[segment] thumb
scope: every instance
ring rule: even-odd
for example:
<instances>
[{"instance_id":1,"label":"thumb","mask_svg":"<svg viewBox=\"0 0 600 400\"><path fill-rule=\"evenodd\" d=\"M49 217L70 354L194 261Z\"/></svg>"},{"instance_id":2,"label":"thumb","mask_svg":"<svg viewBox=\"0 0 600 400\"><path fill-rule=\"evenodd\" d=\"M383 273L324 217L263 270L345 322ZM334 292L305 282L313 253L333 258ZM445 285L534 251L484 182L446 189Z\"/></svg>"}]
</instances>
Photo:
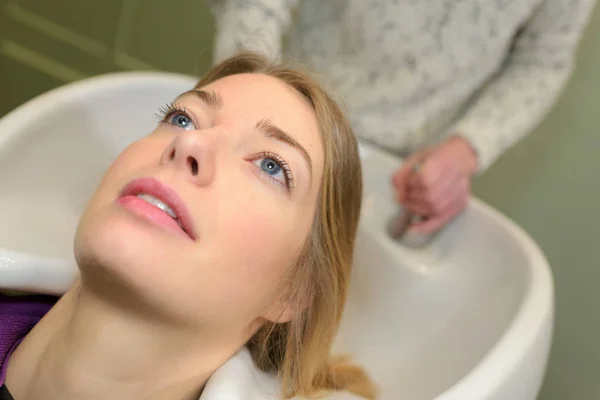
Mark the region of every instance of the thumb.
<instances>
[{"instance_id":1,"label":"thumb","mask_svg":"<svg viewBox=\"0 0 600 400\"><path fill-rule=\"evenodd\" d=\"M394 186L396 194L396 198L399 202L403 202L406 198L408 181L410 177L413 172L412 169L415 163L417 163L420 159L419 154L414 154L406 159L402 165L394 174L392 178L392 185Z\"/></svg>"}]
</instances>

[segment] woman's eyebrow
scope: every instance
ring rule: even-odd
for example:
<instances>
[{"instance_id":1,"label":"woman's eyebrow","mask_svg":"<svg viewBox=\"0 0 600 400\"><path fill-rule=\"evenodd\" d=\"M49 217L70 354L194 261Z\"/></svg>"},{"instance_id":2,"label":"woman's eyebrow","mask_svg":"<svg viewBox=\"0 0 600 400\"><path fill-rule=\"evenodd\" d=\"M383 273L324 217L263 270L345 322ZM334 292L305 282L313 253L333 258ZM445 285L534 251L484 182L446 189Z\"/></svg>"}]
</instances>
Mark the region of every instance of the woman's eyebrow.
<instances>
[{"instance_id":1,"label":"woman's eyebrow","mask_svg":"<svg viewBox=\"0 0 600 400\"><path fill-rule=\"evenodd\" d=\"M205 103L212 109L215 111L217 111L222 108L223 104L223 100L221 96L217 93L213 91L209 91L198 89L193 89L183 93L179 97L183 97L187 95L194 95Z\"/></svg>"},{"instance_id":2,"label":"woman's eyebrow","mask_svg":"<svg viewBox=\"0 0 600 400\"><path fill-rule=\"evenodd\" d=\"M271 123L270 119L262 119L256 124L256 128L267 137L280 141L296 149L301 153L307 164L309 169L310 175L312 178L312 160L307 150L290 135ZM180 95L179 98L189 95L195 95L212 109L217 112L223 105L223 99L219 94L213 91L209 91L198 89L192 89Z\"/></svg>"},{"instance_id":3,"label":"woman's eyebrow","mask_svg":"<svg viewBox=\"0 0 600 400\"><path fill-rule=\"evenodd\" d=\"M291 136L276 126L271 123L269 119L263 119L256 124L256 128L262 133L269 138L275 139L287 144L292 147L296 149L301 153L307 164L310 172L309 176L313 177L312 176L312 161L310 156L306 149Z\"/></svg>"}]
</instances>

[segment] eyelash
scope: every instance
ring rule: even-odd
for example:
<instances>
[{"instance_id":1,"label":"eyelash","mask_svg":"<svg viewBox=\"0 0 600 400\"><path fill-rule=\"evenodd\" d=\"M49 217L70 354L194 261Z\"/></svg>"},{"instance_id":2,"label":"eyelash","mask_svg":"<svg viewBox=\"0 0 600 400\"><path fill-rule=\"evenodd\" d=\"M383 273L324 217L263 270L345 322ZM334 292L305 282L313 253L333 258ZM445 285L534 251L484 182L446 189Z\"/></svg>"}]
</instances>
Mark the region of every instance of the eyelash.
<instances>
[{"instance_id":1,"label":"eyelash","mask_svg":"<svg viewBox=\"0 0 600 400\"><path fill-rule=\"evenodd\" d=\"M185 107L182 107L177 104L173 102L169 102L164 105L160 107L156 115L160 123L165 123L168 118L174 114L179 113L183 113L191 119L188 114Z\"/></svg>"},{"instance_id":2,"label":"eyelash","mask_svg":"<svg viewBox=\"0 0 600 400\"><path fill-rule=\"evenodd\" d=\"M264 151L254 156L254 160L262 158L270 158L276 161L281 167L284 173L285 179L285 184L288 189L292 189L294 186L294 181L291 169L286 161L277 153L269 151ZM166 123L167 119L176 113L180 113L184 114L191 119L187 112L185 107L182 107L173 102L169 102L160 107L156 115L160 123ZM268 179L280 185L282 182L265 173Z\"/></svg>"},{"instance_id":3,"label":"eyelash","mask_svg":"<svg viewBox=\"0 0 600 400\"><path fill-rule=\"evenodd\" d=\"M276 153L268 151L263 151L255 156L253 159L255 160L263 158L269 158L275 160L279 164L283 171L285 178L285 185L288 189L292 189L294 186L294 181L291 169L286 161L280 156ZM266 177L280 185L282 184L282 182L265 173Z\"/></svg>"}]
</instances>

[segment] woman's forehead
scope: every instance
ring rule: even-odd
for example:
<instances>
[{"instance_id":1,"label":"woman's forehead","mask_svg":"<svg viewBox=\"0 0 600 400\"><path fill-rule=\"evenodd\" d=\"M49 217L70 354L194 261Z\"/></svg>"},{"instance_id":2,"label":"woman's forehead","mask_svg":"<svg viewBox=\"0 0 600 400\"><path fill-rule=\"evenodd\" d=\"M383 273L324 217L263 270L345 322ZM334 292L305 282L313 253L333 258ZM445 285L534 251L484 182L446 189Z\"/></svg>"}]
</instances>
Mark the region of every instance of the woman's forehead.
<instances>
[{"instance_id":1,"label":"woman's forehead","mask_svg":"<svg viewBox=\"0 0 600 400\"><path fill-rule=\"evenodd\" d=\"M288 119L290 125L299 125L306 129L318 129L315 113L306 98L291 86L276 78L261 74L237 74L220 79L202 88L205 91L215 94L219 99L224 114L244 115L249 117L268 118L275 119L282 123Z\"/></svg>"},{"instance_id":2,"label":"woman's forehead","mask_svg":"<svg viewBox=\"0 0 600 400\"><path fill-rule=\"evenodd\" d=\"M322 159L322 139L317 119L314 110L306 98L290 85L276 78L261 74L239 74L222 78L203 87L197 89L206 93L204 103L211 103L213 108L225 119L241 120L253 125L262 121L266 120L291 136L310 152L314 159Z\"/></svg>"}]
</instances>

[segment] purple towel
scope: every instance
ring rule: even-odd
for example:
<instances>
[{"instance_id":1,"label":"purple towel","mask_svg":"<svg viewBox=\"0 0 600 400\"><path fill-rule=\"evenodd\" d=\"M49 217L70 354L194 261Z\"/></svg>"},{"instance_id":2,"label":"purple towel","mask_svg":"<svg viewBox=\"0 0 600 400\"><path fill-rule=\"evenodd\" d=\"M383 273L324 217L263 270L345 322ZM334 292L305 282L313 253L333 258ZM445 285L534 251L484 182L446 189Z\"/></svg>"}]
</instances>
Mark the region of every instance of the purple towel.
<instances>
[{"instance_id":1,"label":"purple towel","mask_svg":"<svg viewBox=\"0 0 600 400\"><path fill-rule=\"evenodd\" d=\"M4 384L5 381L9 357L23 339L37 323L51 308L58 299L50 296L10 296L0 295L0 385Z\"/></svg>"}]
</instances>

